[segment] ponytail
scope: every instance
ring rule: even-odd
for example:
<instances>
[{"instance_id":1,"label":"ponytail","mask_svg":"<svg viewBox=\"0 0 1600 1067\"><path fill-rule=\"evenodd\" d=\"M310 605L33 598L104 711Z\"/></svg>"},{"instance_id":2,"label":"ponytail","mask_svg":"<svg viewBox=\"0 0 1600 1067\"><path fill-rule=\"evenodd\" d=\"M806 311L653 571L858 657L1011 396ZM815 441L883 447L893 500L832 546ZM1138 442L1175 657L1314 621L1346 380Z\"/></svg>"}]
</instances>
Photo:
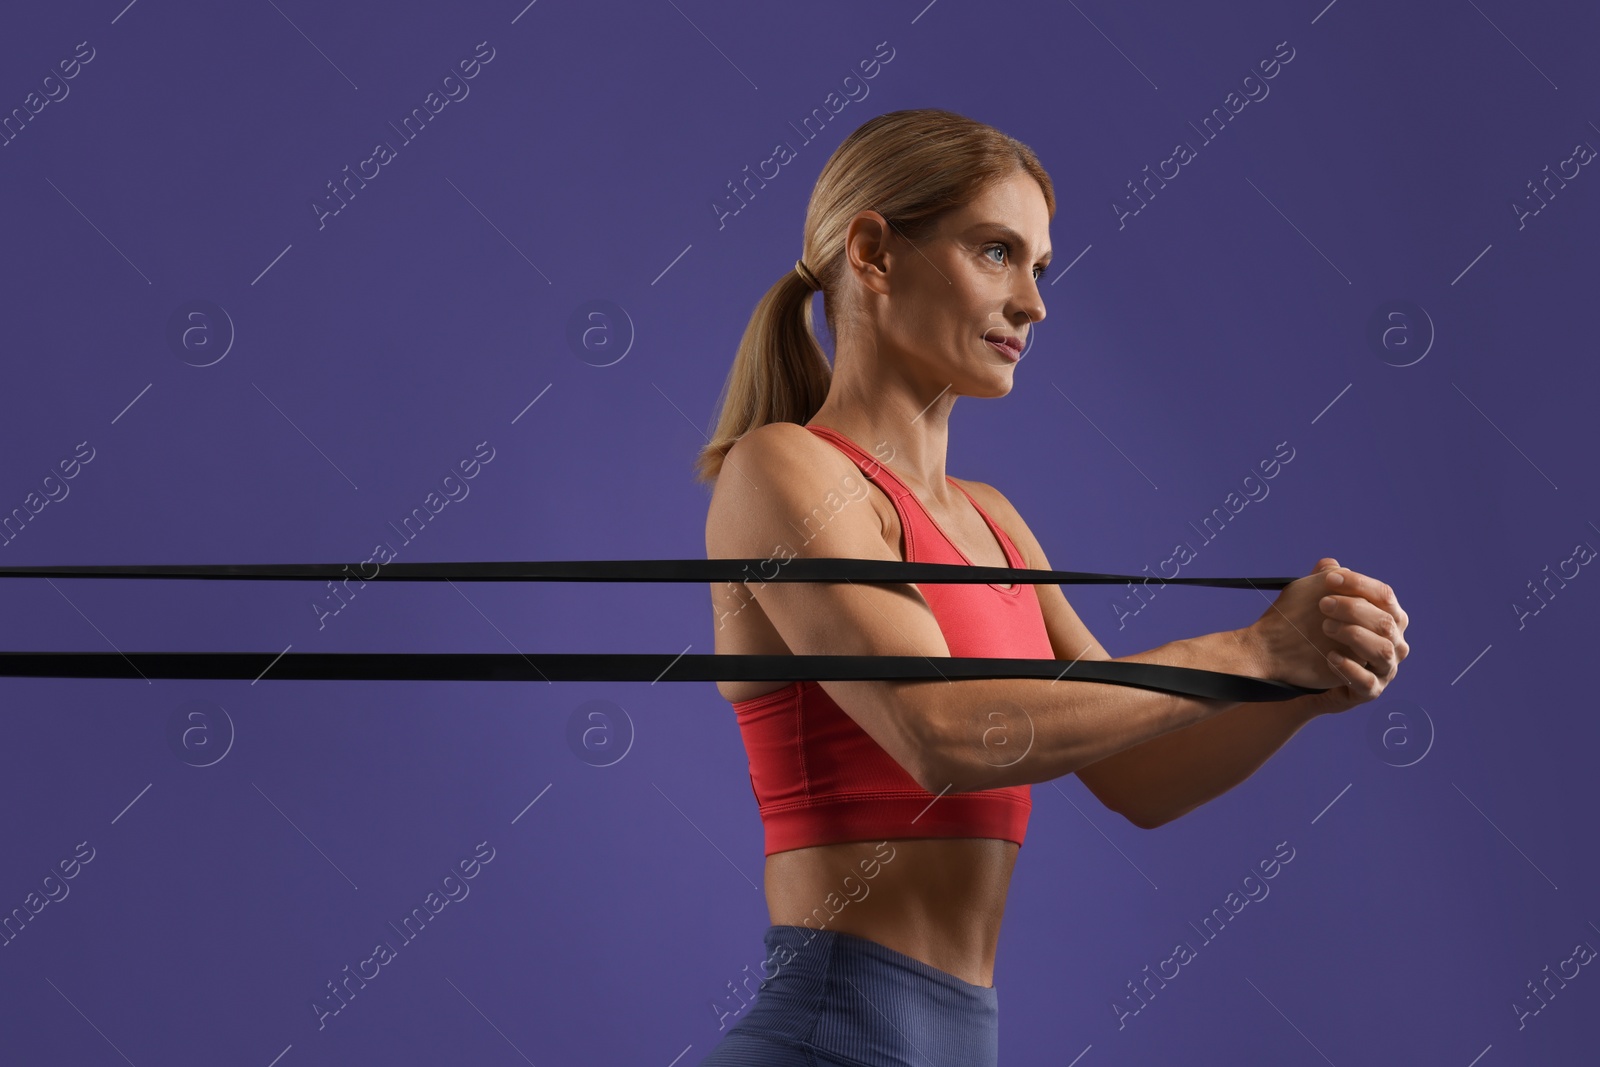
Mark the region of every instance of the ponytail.
<instances>
[{"instance_id":1,"label":"ponytail","mask_svg":"<svg viewBox=\"0 0 1600 1067\"><path fill-rule=\"evenodd\" d=\"M712 483L719 474L724 457L735 441L756 427L774 422L805 423L820 409L828 393L833 371L814 333L810 284L792 269L768 289L755 308L738 348L718 402L722 413L712 438L699 453L696 468L697 480Z\"/></svg>"}]
</instances>

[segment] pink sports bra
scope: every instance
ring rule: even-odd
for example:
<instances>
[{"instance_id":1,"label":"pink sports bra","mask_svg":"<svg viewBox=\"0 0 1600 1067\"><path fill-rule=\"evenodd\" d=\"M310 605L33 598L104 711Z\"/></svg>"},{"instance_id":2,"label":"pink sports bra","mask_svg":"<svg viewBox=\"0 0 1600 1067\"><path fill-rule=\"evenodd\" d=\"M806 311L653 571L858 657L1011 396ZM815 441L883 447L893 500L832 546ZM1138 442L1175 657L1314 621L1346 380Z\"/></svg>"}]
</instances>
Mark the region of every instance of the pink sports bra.
<instances>
[{"instance_id":1,"label":"pink sports bra","mask_svg":"<svg viewBox=\"0 0 1600 1067\"><path fill-rule=\"evenodd\" d=\"M994 837L1022 844L1031 810L1030 788L1026 785L935 796L924 789L814 681L798 681L774 692L733 704L748 758L750 781L763 824L766 854L829 843L920 837ZM1034 585L928 583L917 586L936 618L952 656L1050 658L1054 656ZM852 458L864 475L891 498L901 520L907 561L973 565L898 478L842 434L822 426L806 426ZM1008 534L971 500L1005 551L1009 567L1027 566Z\"/></svg>"}]
</instances>

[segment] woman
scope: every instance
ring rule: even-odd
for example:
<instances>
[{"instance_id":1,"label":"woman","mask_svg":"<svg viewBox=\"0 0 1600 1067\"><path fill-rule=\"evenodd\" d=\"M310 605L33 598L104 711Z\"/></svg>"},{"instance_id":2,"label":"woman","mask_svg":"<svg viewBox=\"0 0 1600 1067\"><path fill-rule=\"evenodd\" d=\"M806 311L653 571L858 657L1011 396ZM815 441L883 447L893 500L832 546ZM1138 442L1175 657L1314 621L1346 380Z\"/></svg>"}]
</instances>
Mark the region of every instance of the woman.
<instances>
[{"instance_id":1,"label":"woman","mask_svg":"<svg viewBox=\"0 0 1600 1067\"><path fill-rule=\"evenodd\" d=\"M1248 627L1174 642L1121 660L1172 664L1267 678L1328 691L1290 701L1243 705L1110 684L1029 679L717 683L738 716L766 836L765 890L771 920L760 976L712 1005L726 1034L703 1064L995 1065L998 1052L994 962L1007 888L1030 813L1028 786L1074 772L1104 805L1145 829L1161 826L1241 782L1313 717L1346 709L1381 694L1408 652L1405 615L1389 586L1324 558ZM941 109L879 115L848 136L825 165L808 204L802 259L758 303L729 374L717 433L699 457L701 479L715 481L707 522L707 557L770 559L761 576L712 588L718 654L982 656L1111 659L1055 585L762 583L796 555L1052 568L1028 525L995 487L945 476L949 420L956 398L1006 396L1031 327L1046 316L1038 281L1050 256L1051 182L1030 148L991 127ZM811 331L810 293L820 288L835 351L831 368Z\"/></svg>"}]
</instances>

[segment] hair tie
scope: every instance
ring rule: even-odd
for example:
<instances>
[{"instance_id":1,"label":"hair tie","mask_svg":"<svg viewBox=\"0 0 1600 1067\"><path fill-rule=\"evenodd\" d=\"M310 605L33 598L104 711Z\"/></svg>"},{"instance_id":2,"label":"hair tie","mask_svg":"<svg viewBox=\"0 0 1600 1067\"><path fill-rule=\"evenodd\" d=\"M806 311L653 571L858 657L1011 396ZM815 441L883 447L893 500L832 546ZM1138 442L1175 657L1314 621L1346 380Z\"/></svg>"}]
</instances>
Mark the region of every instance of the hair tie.
<instances>
[{"instance_id":1,"label":"hair tie","mask_svg":"<svg viewBox=\"0 0 1600 1067\"><path fill-rule=\"evenodd\" d=\"M794 269L813 291L822 289L822 285L816 277L805 265L801 260L796 259Z\"/></svg>"}]
</instances>

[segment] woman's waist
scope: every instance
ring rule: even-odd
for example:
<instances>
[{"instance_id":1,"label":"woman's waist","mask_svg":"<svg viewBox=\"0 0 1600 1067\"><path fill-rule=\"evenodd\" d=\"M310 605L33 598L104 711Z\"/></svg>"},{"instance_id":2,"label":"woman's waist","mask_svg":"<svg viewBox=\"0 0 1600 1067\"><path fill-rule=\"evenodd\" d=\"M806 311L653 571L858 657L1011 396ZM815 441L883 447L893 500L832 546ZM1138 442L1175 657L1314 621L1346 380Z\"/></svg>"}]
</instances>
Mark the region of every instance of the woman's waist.
<instances>
[{"instance_id":1,"label":"woman's waist","mask_svg":"<svg viewBox=\"0 0 1600 1067\"><path fill-rule=\"evenodd\" d=\"M764 876L771 923L844 933L871 940L978 986L991 986L1001 922L1018 847L1015 842L993 838L903 838L871 842L851 842L798 849L769 855Z\"/></svg>"}]
</instances>

